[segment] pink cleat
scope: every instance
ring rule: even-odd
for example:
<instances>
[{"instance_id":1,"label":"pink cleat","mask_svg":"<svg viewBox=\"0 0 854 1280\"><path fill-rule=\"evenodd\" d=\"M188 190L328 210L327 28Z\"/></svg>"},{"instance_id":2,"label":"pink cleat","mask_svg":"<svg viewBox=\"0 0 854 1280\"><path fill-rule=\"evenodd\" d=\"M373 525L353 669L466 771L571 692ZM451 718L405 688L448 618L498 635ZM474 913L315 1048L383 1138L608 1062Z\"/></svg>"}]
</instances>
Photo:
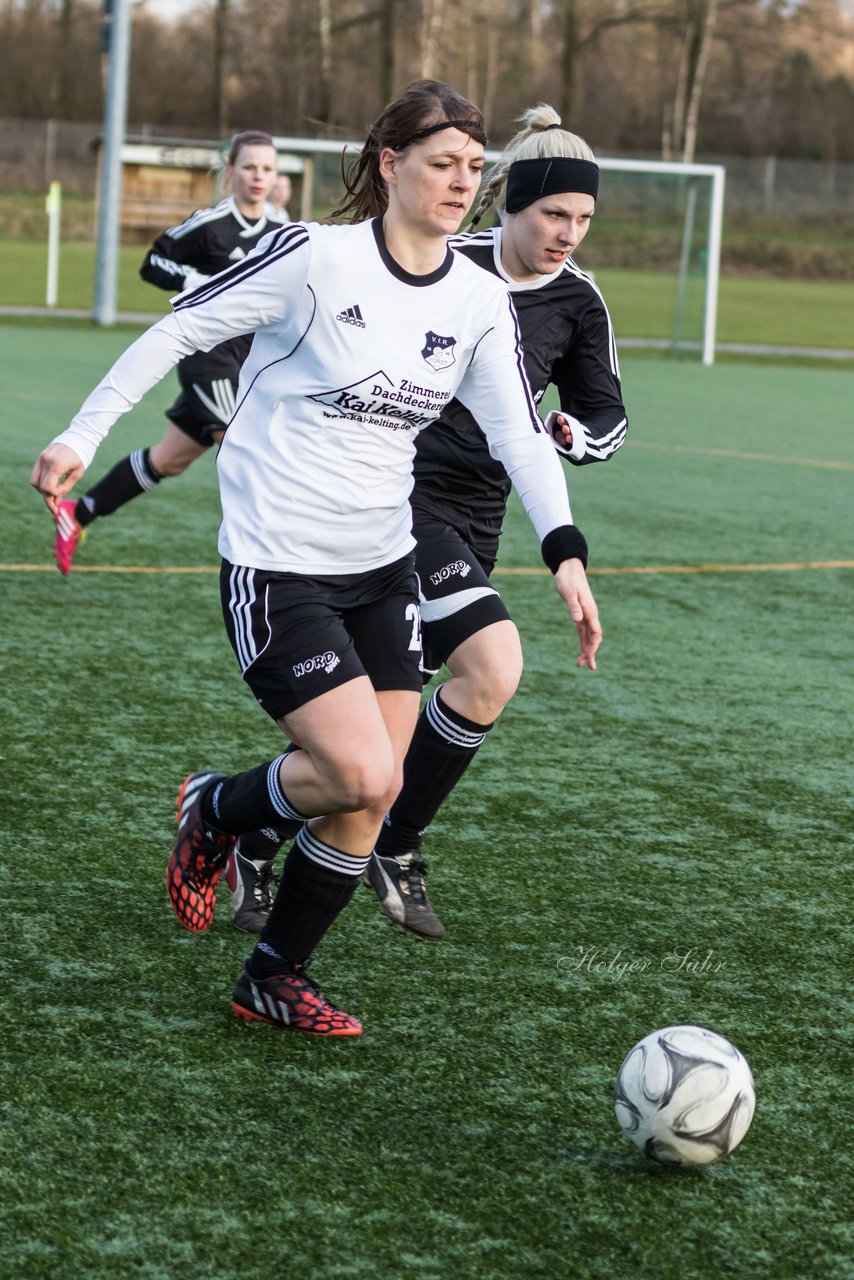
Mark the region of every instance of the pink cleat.
<instances>
[{"instance_id":1,"label":"pink cleat","mask_svg":"<svg viewBox=\"0 0 854 1280\"><path fill-rule=\"evenodd\" d=\"M74 500L67 499L60 502L58 513L55 519L56 534L54 542L54 554L58 569L64 576L70 573L75 552L85 536L85 530L77 521L74 514L76 505Z\"/></svg>"}]
</instances>

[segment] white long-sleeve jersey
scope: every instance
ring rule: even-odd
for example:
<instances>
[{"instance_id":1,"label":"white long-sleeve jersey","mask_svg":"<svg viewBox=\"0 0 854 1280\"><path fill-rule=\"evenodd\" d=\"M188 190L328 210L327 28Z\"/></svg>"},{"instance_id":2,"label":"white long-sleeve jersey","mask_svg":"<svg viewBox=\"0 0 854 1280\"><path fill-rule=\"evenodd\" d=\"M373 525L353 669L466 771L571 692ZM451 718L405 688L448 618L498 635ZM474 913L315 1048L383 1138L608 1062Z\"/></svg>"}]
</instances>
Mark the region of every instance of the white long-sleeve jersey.
<instances>
[{"instance_id":1,"label":"white long-sleeve jersey","mask_svg":"<svg viewBox=\"0 0 854 1280\"><path fill-rule=\"evenodd\" d=\"M553 529L573 523L560 461L536 412L524 370L516 315L504 284L449 249L441 266L429 276L410 276L387 253L380 220L351 226L288 224L270 235L241 263L173 300L174 312L153 326L122 355L57 441L71 447L87 466L112 425L183 356L248 332L255 336L241 373L237 405L217 458L223 515L218 550L230 562L268 570L322 575L361 572L393 562L412 549L410 494L415 438L455 395L483 425L491 452L508 471L541 540Z\"/></svg>"}]
</instances>

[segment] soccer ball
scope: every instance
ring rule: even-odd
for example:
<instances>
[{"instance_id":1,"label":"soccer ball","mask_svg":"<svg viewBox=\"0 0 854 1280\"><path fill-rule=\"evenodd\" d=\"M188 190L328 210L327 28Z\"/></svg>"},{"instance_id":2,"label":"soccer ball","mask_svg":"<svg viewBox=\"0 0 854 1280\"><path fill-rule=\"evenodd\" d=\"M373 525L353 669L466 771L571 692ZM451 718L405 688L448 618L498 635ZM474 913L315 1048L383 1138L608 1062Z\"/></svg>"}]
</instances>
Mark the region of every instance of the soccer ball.
<instances>
[{"instance_id":1,"label":"soccer ball","mask_svg":"<svg viewBox=\"0 0 854 1280\"><path fill-rule=\"evenodd\" d=\"M668 1027L651 1033L634 1046L621 1065L615 1089L615 1108L618 1121L626 1136L648 1156L667 1165L705 1165L726 1155L741 1142L751 1123L756 1103L752 1075L746 1060L730 1042L710 1030L691 1025Z\"/></svg>"}]
</instances>

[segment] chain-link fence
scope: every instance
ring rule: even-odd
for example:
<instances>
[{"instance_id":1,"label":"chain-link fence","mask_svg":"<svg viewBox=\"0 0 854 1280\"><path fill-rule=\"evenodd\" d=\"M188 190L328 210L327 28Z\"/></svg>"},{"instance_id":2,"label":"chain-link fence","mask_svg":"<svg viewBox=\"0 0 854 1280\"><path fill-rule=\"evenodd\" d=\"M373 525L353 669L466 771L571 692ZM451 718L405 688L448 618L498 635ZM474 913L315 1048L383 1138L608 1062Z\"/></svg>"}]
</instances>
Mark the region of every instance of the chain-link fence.
<instances>
[{"instance_id":1,"label":"chain-link fence","mask_svg":"<svg viewBox=\"0 0 854 1280\"><path fill-rule=\"evenodd\" d=\"M803 277L854 280L854 164L758 157L699 156L698 160L726 166L725 231L723 245L723 270ZM5 119L0 120L0 237L42 239L45 233L44 195L51 181L60 181L64 196L62 234L65 240L91 240L95 232L94 200L96 192L101 124ZM657 265L661 251L658 243L669 219L673 185L662 187L662 204L656 202L656 184L611 180L607 174L602 187L600 230L606 212L622 226L609 252L605 234L598 237L597 260L606 255L613 265L625 265L625 255L650 253L648 266ZM313 177L313 216L322 216L333 207L342 193L339 155L321 154L315 157ZM215 148L219 141L203 138L199 130L167 131L151 126L129 125L128 135L158 143L204 142ZM650 155L626 155L631 159L657 159Z\"/></svg>"}]
</instances>

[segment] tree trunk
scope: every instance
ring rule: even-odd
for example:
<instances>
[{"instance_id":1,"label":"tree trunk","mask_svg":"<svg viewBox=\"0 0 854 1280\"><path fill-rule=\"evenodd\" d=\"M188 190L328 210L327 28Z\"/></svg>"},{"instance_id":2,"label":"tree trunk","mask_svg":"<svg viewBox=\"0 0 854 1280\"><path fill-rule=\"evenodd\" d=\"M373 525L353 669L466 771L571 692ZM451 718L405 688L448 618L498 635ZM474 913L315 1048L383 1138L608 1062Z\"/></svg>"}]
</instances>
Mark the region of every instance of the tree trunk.
<instances>
[{"instance_id":1,"label":"tree trunk","mask_svg":"<svg viewBox=\"0 0 854 1280\"><path fill-rule=\"evenodd\" d=\"M700 33L694 70L688 98L685 120L682 159L686 162L692 162L695 154L700 106L705 78L709 60L716 22L719 0L706 0L702 16L702 28Z\"/></svg>"},{"instance_id":2,"label":"tree trunk","mask_svg":"<svg viewBox=\"0 0 854 1280\"><path fill-rule=\"evenodd\" d=\"M561 64L562 77L559 110L564 129L571 129L576 85L577 69L577 0L564 0L563 45Z\"/></svg>"},{"instance_id":3,"label":"tree trunk","mask_svg":"<svg viewBox=\"0 0 854 1280\"><path fill-rule=\"evenodd\" d=\"M394 44L397 0L382 0L379 12L380 23L379 40L379 88L383 105L389 103L395 95L395 67Z\"/></svg>"},{"instance_id":4,"label":"tree trunk","mask_svg":"<svg viewBox=\"0 0 854 1280\"><path fill-rule=\"evenodd\" d=\"M445 0L423 0L422 6L420 75L424 78L435 78L436 72L438 43L444 17Z\"/></svg>"},{"instance_id":5,"label":"tree trunk","mask_svg":"<svg viewBox=\"0 0 854 1280\"><path fill-rule=\"evenodd\" d=\"M217 0L214 15L213 65L213 115L219 135L224 138L228 132L229 116L225 80L225 53L227 45L227 36L229 0Z\"/></svg>"},{"instance_id":6,"label":"tree trunk","mask_svg":"<svg viewBox=\"0 0 854 1280\"><path fill-rule=\"evenodd\" d=\"M486 121L493 119L495 115L499 74L499 32L497 26L493 23L488 23L486 30L486 60L484 89L482 97L482 111Z\"/></svg>"},{"instance_id":7,"label":"tree trunk","mask_svg":"<svg viewBox=\"0 0 854 1280\"><path fill-rule=\"evenodd\" d=\"M691 57L691 50L695 32L694 21L690 20L684 32L675 88L672 101L665 113L662 144L662 155L665 160L672 160L676 154L684 146L684 129L689 78L689 69Z\"/></svg>"},{"instance_id":8,"label":"tree trunk","mask_svg":"<svg viewBox=\"0 0 854 1280\"><path fill-rule=\"evenodd\" d=\"M695 153L700 107L716 23L719 0L688 0L682 49L671 111L666 117L663 128L662 150L665 160L677 155L685 162L692 162Z\"/></svg>"},{"instance_id":9,"label":"tree trunk","mask_svg":"<svg viewBox=\"0 0 854 1280\"><path fill-rule=\"evenodd\" d=\"M72 40L74 13L74 0L62 0L59 21L59 43L58 60L59 66L57 82L55 88L55 112L61 118L66 118L72 115L71 105L72 89L77 71L73 64Z\"/></svg>"},{"instance_id":10,"label":"tree trunk","mask_svg":"<svg viewBox=\"0 0 854 1280\"><path fill-rule=\"evenodd\" d=\"M331 121L331 92L333 71L330 0L318 0L317 17L320 60L319 95L315 114L318 120L326 124Z\"/></svg>"}]
</instances>

